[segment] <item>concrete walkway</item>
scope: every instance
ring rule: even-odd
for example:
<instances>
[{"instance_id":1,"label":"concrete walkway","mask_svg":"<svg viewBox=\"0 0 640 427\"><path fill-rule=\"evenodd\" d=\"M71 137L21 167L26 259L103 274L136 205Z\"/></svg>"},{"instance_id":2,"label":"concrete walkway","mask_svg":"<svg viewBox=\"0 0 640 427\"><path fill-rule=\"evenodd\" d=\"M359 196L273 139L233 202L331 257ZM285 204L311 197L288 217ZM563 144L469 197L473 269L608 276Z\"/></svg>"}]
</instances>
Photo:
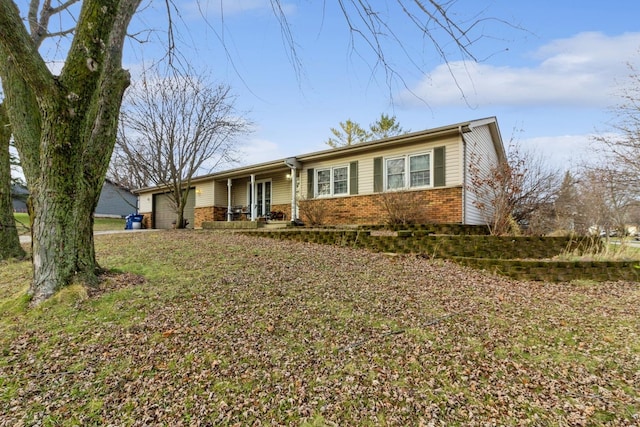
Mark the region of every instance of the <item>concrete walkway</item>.
<instances>
[{"instance_id":1,"label":"concrete walkway","mask_svg":"<svg viewBox=\"0 0 640 427\"><path fill-rule=\"evenodd\" d=\"M133 229L129 230L121 229L123 230L118 230L98 231L94 232L94 235L122 234L126 233L127 234L150 232L163 231L159 229ZM20 238L20 243L31 243L31 235L22 235L18 237Z\"/></svg>"}]
</instances>

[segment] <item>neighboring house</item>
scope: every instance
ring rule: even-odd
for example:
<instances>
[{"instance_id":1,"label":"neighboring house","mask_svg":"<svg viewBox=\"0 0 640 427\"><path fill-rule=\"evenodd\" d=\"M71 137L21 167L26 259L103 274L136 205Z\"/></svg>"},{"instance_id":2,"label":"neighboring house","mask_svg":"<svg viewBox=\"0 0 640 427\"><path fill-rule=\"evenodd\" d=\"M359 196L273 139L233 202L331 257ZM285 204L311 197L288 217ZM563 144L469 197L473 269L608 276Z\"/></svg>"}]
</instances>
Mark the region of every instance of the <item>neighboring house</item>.
<instances>
[{"instance_id":1,"label":"neighboring house","mask_svg":"<svg viewBox=\"0 0 640 427\"><path fill-rule=\"evenodd\" d=\"M278 219L300 219L305 222L305 209L300 209L302 203L326 210L324 224L378 224L386 222L385 197L402 190L412 194L422 208L420 222L471 224L486 224L485 215L477 209L475 201L479 193L472 189L469 175L470 163L474 162L475 169L487 172L500 161L505 161L505 152L496 118L486 118L359 144L316 152L197 177L192 180L191 199L185 212L185 218L197 229L206 221L259 220L274 212ZM175 217L164 188L154 187L135 190L139 197L139 213L145 215L146 225L156 228L170 228Z\"/></svg>"},{"instance_id":2,"label":"neighboring house","mask_svg":"<svg viewBox=\"0 0 640 427\"><path fill-rule=\"evenodd\" d=\"M97 206L93 214L98 217L124 217L129 214L137 213L137 196L128 189L106 179L103 186Z\"/></svg>"},{"instance_id":3,"label":"neighboring house","mask_svg":"<svg viewBox=\"0 0 640 427\"><path fill-rule=\"evenodd\" d=\"M100 217L124 217L129 214L137 212L137 196L127 189L116 184L108 180L105 180L94 215ZM13 207L15 212L27 212L26 200L29 194L28 190L24 187L20 186L14 186L13 191Z\"/></svg>"},{"instance_id":4,"label":"neighboring house","mask_svg":"<svg viewBox=\"0 0 640 427\"><path fill-rule=\"evenodd\" d=\"M28 211L26 201L29 194L28 190L24 186L15 184L16 185L12 185L11 191L12 195L12 203L14 212L18 212L25 213Z\"/></svg>"}]
</instances>

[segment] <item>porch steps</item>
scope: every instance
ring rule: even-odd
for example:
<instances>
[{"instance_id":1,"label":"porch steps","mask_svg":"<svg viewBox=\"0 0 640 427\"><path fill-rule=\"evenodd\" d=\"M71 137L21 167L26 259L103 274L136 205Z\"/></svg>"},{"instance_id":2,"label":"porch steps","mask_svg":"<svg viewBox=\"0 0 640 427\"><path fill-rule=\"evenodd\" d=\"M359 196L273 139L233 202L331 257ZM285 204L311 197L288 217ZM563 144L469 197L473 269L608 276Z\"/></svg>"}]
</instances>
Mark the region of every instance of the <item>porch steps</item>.
<instances>
[{"instance_id":1,"label":"porch steps","mask_svg":"<svg viewBox=\"0 0 640 427\"><path fill-rule=\"evenodd\" d=\"M271 220L269 221L264 223L260 223L260 228L267 229L277 229L286 228L290 223L290 221L283 221Z\"/></svg>"},{"instance_id":2,"label":"porch steps","mask_svg":"<svg viewBox=\"0 0 640 427\"><path fill-rule=\"evenodd\" d=\"M258 228L258 221L212 221L210 222L203 222L202 227L204 229L254 229Z\"/></svg>"},{"instance_id":3,"label":"porch steps","mask_svg":"<svg viewBox=\"0 0 640 427\"><path fill-rule=\"evenodd\" d=\"M258 228L263 229L275 229L286 228L290 223L290 221L281 221L271 220L267 222L263 220L259 221L217 221L205 222L201 225L203 229L254 229Z\"/></svg>"}]
</instances>

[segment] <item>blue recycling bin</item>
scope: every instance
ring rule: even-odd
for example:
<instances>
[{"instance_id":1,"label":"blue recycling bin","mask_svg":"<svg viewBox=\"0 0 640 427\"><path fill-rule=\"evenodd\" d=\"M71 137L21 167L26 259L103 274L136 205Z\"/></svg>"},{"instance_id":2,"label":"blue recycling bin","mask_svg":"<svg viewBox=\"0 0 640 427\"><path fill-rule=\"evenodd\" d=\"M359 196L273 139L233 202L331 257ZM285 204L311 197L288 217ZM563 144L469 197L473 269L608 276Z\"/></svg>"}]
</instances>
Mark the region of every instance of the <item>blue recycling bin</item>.
<instances>
[{"instance_id":1,"label":"blue recycling bin","mask_svg":"<svg viewBox=\"0 0 640 427\"><path fill-rule=\"evenodd\" d=\"M142 215L134 214L130 214L125 217L126 220L125 227L126 230L137 229L141 229L142 227L142 223L144 216Z\"/></svg>"}]
</instances>

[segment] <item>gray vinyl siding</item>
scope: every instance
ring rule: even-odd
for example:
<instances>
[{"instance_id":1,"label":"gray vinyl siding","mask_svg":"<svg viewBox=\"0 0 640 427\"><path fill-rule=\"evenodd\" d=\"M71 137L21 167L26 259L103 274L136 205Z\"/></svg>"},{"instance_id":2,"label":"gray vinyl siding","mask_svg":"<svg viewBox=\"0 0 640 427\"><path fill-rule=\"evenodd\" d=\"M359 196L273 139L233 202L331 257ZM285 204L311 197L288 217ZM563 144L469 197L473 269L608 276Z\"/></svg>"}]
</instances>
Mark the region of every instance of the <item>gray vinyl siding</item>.
<instances>
[{"instance_id":1,"label":"gray vinyl siding","mask_svg":"<svg viewBox=\"0 0 640 427\"><path fill-rule=\"evenodd\" d=\"M103 186L95 212L95 216L106 215L117 215L123 217L129 214L137 212L137 196L128 191L109 182L105 182Z\"/></svg>"},{"instance_id":2,"label":"gray vinyl siding","mask_svg":"<svg viewBox=\"0 0 640 427\"><path fill-rule=\"evenodd\" d=\"M495 150L488 126L475 127L471 132L464 135L467 146L467 154L465 160L467 164L466 186L464 205L465 213L465 223L475 225L486 225L493 213L490 211L481 212L476 206L475 202L479 199L478 192L473 190L468 168L471 162L475 162L478 166L482 176L489 177L491 173L492 166L496 165L498 161L498 156ZM489 201L485 200L485 205L490 206Z\"/></svg>"}]
</instances>

